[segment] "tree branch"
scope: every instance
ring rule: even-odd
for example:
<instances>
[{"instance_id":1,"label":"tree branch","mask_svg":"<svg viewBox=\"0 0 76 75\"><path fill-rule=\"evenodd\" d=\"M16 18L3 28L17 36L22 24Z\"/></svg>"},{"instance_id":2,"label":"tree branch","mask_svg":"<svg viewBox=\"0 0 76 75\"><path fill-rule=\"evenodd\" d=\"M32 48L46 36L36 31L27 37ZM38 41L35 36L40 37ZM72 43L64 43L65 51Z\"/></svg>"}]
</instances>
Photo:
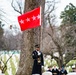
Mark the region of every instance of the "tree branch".
<instances>
[{"instance_id":1,"label":"tree branch","mask_svg":"<svg viewBox=\"0 0 76 75\"><path fill-rule=\"evenodd\" d=\"M5 72L7 68L7 63L11 57L12 57L15 52L12 53L12 54L5 63L4 62L1 58L1 60L4 64L4 65L2 69L2 73L6 73Z\"/></svg>"},{"instance_id":2,"label":"tree branch","mask_svg":"<svg viewBox=\"0 0 76 75\"><path fill-rule=\"evenodd\" d=\"M12 0L11 5L15 11L19 13L22 14L22 12L21 12L21 7L20 4L17 2L18 5L19 6L19 10L16 9L13 5L13 2L14 0ZM20 11L19 11L20 10Z\"/></svg>"}]
</instances>

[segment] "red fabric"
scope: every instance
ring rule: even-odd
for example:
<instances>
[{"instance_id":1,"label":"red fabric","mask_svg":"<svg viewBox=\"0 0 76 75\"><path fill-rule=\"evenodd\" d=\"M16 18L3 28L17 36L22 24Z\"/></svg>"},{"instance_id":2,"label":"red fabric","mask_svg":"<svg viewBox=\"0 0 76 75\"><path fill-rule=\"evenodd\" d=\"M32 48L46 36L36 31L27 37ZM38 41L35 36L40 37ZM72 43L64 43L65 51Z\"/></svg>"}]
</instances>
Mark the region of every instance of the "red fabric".
<instances>
[{"instance_id":1,"label":"red fabric","mask_svg":"<svg viewBox=\"0 0 76 75\"><path fill-rule=\"evenodd\" d=\"M41 22L41 18L40 7L37 8L33 9L35 10L31 10L31 11L24 14L20 16L18 16L18 20L21 30L21 31L25 31L24 30L33 28L37 27L41 25L40 22L41 24L40 20Z\"/></svg>"}]
</instances>

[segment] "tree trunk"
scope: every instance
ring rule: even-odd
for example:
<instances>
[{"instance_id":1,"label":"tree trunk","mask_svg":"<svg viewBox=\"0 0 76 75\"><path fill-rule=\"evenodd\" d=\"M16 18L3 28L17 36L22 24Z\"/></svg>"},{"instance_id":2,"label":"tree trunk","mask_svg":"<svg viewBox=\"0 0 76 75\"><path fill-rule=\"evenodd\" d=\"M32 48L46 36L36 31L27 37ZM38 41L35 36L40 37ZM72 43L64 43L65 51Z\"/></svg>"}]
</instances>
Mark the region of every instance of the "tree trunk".
<instances>
[{"instance_id":1,"label":"tree trunk","mask_svg":"<svg viewBox=\"0 0 76 75\"><path fill-rule=\"evenodd\" d=\"M59 67L61 67L63 64L63 59L59 58L56 60Z\"/></svg>"},{"instance_id":2,"label":"tree trunk","mask_svg":"<svg viewBox=\"0 0 76 75\"><path fill-rule=\"evenodd\" d=\"M40 34L41 28L39 27L35 29L33 29L27 30L23 32L22 37L22 42L21 49L20 60L18 70L16 74L17 75L31 75L32 67L33 63L32 56L32 52L34 49L34 45L38 43L39 45L40 43L40 36L41 32ZM41 1L43 0L24 0L26 1L25 4L24 12L25 12L29 11L41 5L41 2L42 4L45 0L42 2Z\"/></svg>"}]
</instances>

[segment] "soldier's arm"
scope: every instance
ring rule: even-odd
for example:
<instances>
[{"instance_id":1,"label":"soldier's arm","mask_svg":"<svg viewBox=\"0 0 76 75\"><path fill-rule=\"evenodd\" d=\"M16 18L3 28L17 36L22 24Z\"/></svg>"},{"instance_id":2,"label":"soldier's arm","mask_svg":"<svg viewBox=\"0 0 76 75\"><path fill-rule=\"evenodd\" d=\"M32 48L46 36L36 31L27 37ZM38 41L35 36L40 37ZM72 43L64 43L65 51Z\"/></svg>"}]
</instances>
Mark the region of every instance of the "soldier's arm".
<instances>
[{"instance_id":1,"label":"soldier's arm","mask_svg":"<svg viewBox=\"0 0 76 75\"><path fill-rule=\"evenodd\" d=\"M33 52L32 55L33 59L37 59L39 57L37 53L35 52Z\"/></svg>"}]
</instances>

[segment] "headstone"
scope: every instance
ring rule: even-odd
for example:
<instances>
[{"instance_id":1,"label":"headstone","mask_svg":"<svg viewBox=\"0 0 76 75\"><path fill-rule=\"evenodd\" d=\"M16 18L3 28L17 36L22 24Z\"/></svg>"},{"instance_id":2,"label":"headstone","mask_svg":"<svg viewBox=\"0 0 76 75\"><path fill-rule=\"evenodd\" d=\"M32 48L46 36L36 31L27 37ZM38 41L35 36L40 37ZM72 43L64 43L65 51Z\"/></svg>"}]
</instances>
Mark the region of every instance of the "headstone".
<instances>
[{"instance_id":1,"label":"headstone","mask_svg":"<svg viewBox=\"0 0 76 75\"><path fill-rule=\"evenodd\" d=\"M52 75L52 73L50 72L46 72L42 73L42 75Z\"/></svg>"},{"instance_id":2,"label":"headstone","mask_svg":"<svg viewBox=\"0 0 76 75\"><path fill-rule=\"evenodd\" d=\"M68 73L67 75L76 75L76 72L70 72L72 73Z\"/></svg>"},{"instance_id":3,"label":"headstone","mask_svg":"<svg viewBox=\"0 0 76 75\"><path fill-rule=\"evenodd\" d=\"M0 73L0 75L6 75L1 73Z\"/></svg>"},{"instance_id":4,"label":"headstone","mask_svg":"<svg viewBox=\"0 0 76 75\"><path fill-rule=\"evenodd\" d=\"M41 75L39 74L31 74L34 75Z\"/></svg>"},{"instance_id":5,"label":"headstone","mask_svg":"<svg viewBox=\"0 0 76 75\"><path fill-rule=\"evenodd\" d=\"M8 75L12 75L12 70L11 67L8 71L7 69Z\"/></svg>"}]
</instances>

